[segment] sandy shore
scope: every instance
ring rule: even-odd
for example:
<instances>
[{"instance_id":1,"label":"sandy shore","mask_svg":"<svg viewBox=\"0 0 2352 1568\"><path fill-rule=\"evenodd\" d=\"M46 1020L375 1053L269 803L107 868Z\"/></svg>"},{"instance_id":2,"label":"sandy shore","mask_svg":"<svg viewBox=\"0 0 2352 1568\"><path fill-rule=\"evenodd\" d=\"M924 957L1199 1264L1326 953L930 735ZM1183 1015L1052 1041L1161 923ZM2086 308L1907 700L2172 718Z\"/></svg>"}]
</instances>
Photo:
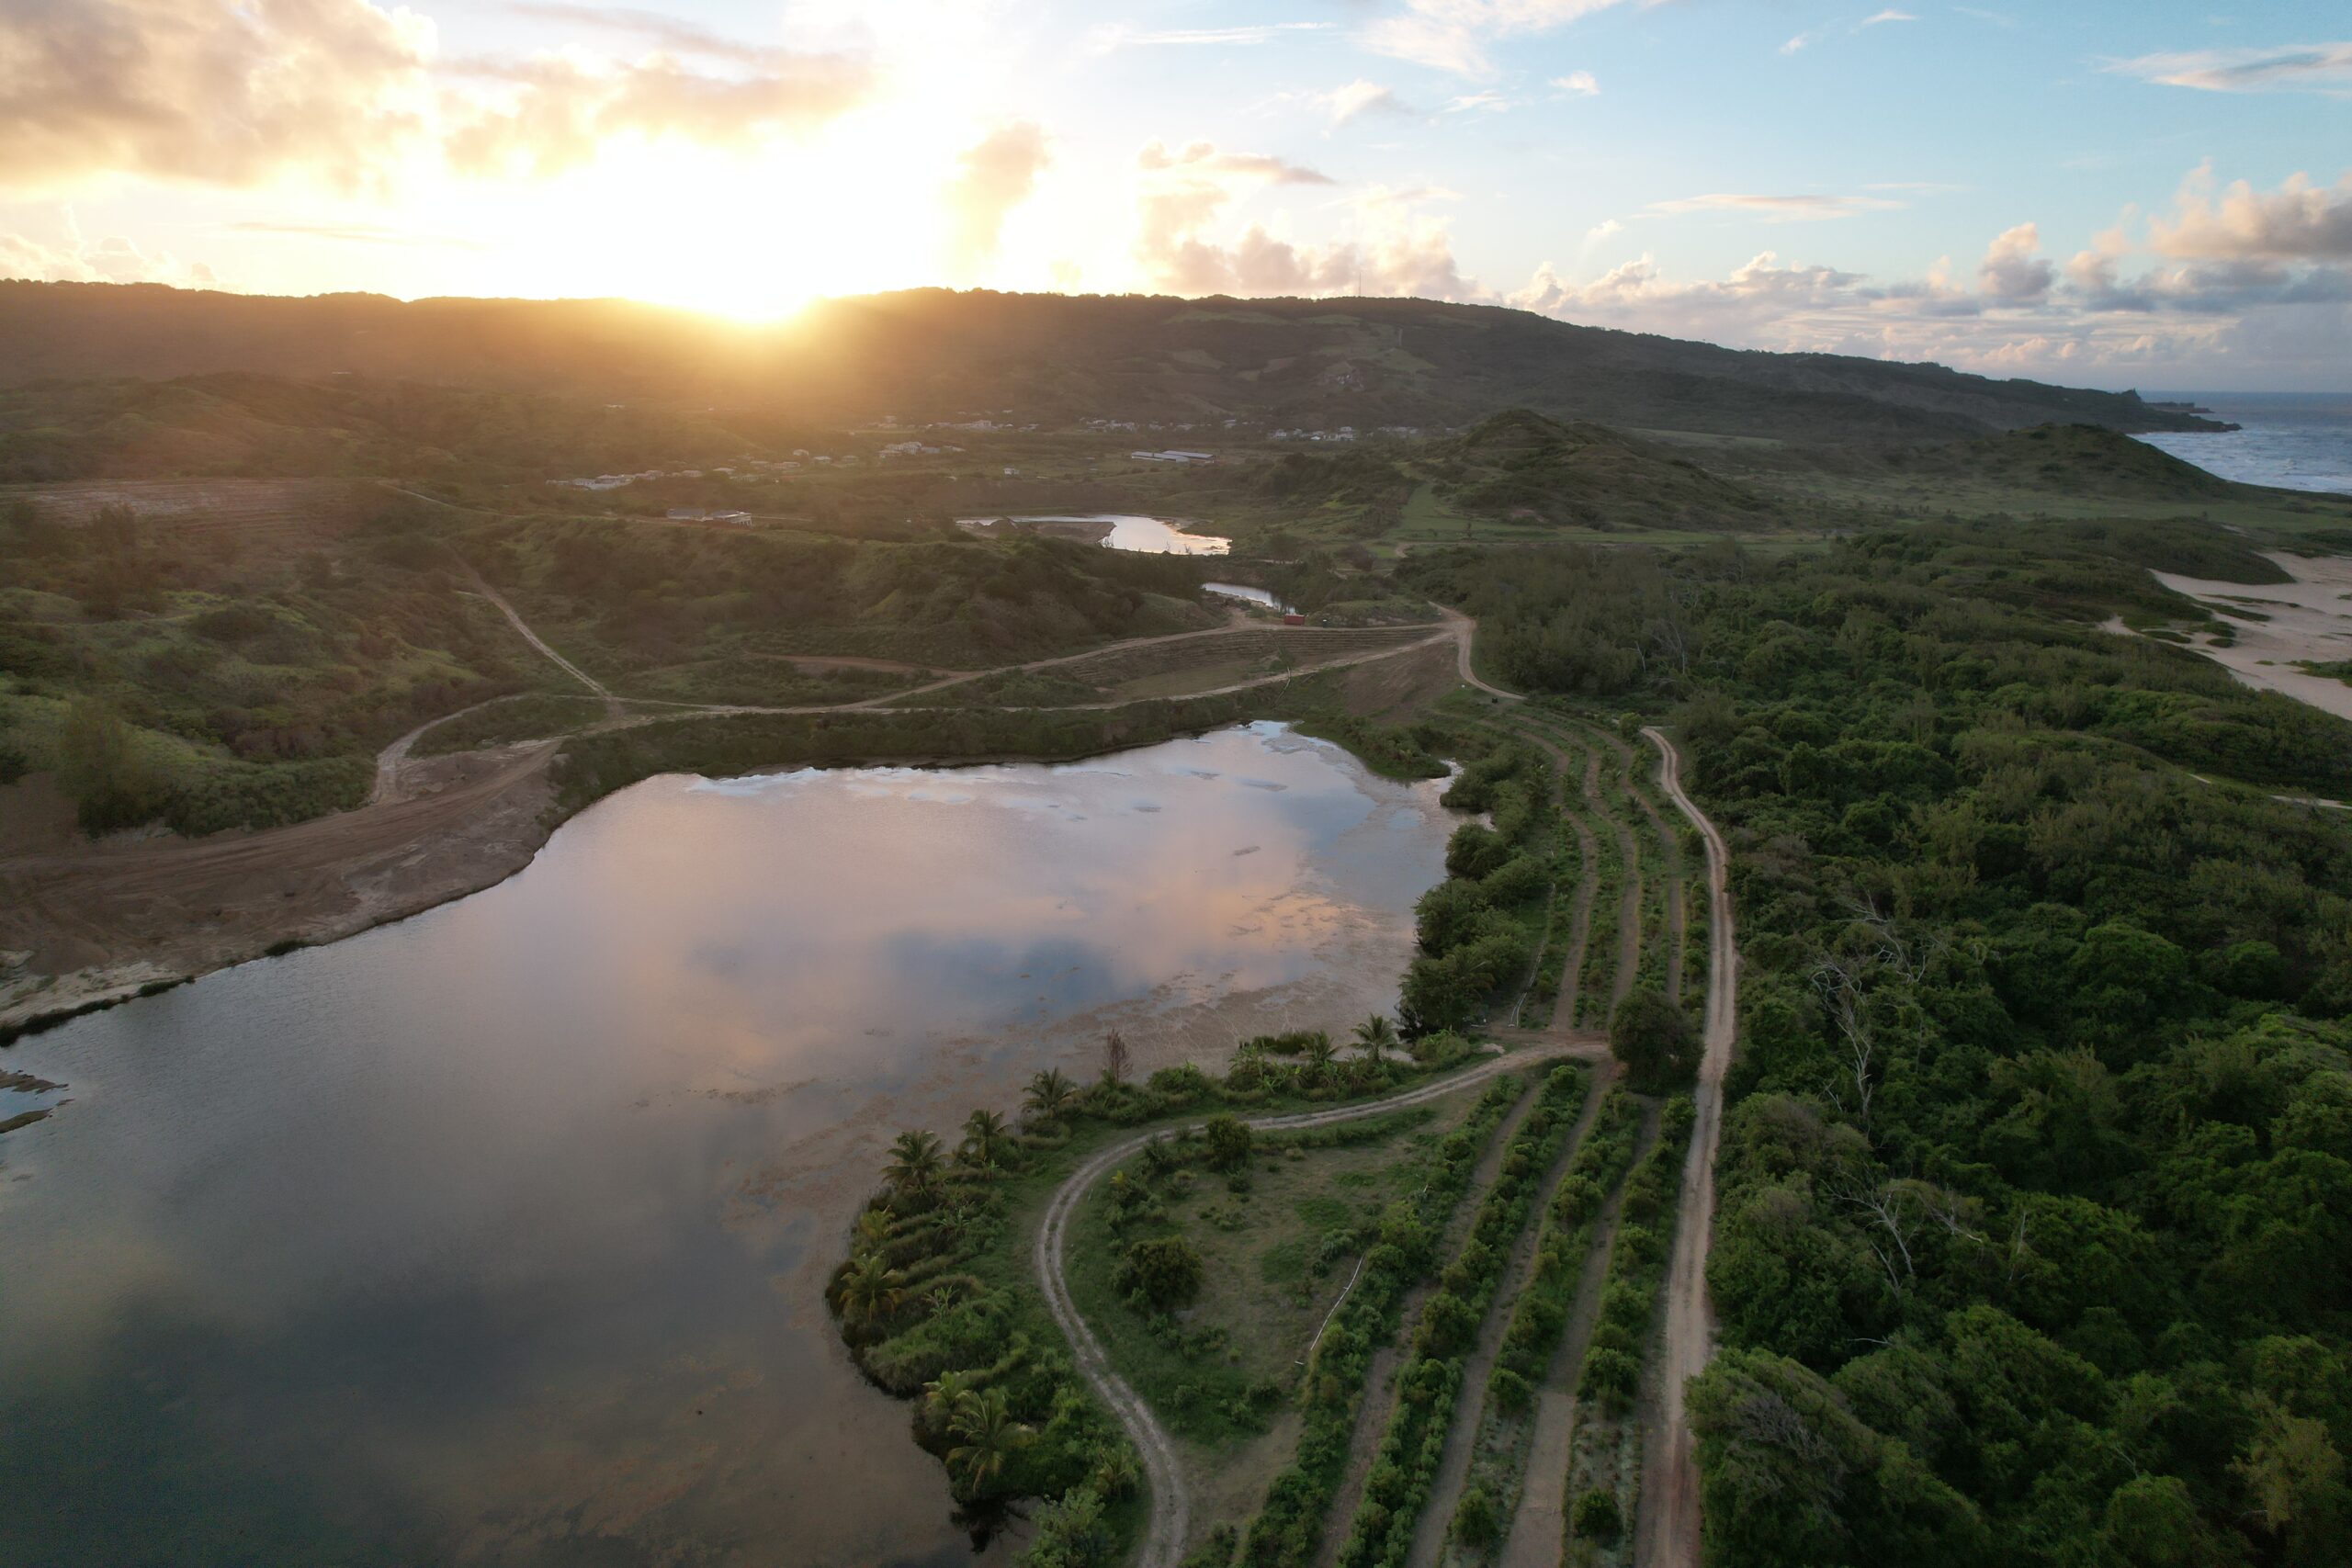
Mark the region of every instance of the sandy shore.
<instances>
[{"instance_id":1,"label":"sandy shore","mask_svg":"<svg viewBox=\"0 0 2352 1568\"><path fill-rule=\"evenodd\" d=\"M2226 668L2246 686L2276 692L2352 720L2352 684L2302 669L2302 663L2352 663L2352 558L2306 558L2271 552L2267 557L2296 579L2292 583L2252 585L2208 581L2161 572L2153 573L2165 586L2230 617L2235 640L2220 646L2204 634L2194 634L2191 642L2199 652ZM2264 619L2239 618L2241 613Z\"/></svg>"}]
</instances>

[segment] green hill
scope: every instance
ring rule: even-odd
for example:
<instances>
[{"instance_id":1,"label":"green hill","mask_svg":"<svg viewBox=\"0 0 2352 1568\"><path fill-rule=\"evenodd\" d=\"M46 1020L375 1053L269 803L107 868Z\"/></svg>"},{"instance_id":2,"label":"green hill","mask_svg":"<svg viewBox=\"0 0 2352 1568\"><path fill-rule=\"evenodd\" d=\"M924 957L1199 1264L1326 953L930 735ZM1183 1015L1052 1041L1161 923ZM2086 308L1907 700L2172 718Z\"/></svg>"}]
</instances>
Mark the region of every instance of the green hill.
<instances>
[{"instance_id":1,"label":"green hill","mask_svg":"<svg viewBox=\"0 0 2352 1568\"><path fill-rule=\"evenodd\" d=\"M914 291L821 301L789 321L756 327L635 302L241 296L130 285L0 282L0 382L131 376L168 378L238 370L296 378L353 376L532 390L561 386L585 399L741 404L784 418L922 420L1012 412L1050 425L1089 417L1188 423L1227 419L1315 426L1457 428L1511 407L1617 426L1812 441L1944 439L2060 421L2125 430L2213 428L2209 422L2137 398L1848 356L1758 353L1566 323L1521 310L1409 299L1206 299Z\"/></svg>"},{"instance_id":2,"label":"green hill","mask_svg":"<svg viewBox=\"0 0 2352 1568\"><path fill-rule=\"evenodd\" d=\"M1419 465L1438 483L1440 495L1457 512L1505 521L1537 521L1568 526L1614 525L1723 527L1762 520L1766 503L1750 491L1690 462L1594 423L1555 422L1524 410L1512 410L1486 419L1460 438L1435 446Z\"/></svg>"}]
</instances>

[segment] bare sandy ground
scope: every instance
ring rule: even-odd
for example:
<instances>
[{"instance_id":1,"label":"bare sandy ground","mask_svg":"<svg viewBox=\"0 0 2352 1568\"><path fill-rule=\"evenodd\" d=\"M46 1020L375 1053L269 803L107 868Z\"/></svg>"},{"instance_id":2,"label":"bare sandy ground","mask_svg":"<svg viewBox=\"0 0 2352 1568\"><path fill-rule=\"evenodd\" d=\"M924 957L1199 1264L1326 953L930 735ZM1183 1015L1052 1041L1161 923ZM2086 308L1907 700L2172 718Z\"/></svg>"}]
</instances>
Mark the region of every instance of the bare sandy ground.
<instances>
[{"instance_id":1,"label":"bare sandy ground","mask_svg":"<svg viewBox=\"0 0 2352 1568\"><path fill-rule=\"evenodd\" d=\"M1714 1163L1721 1133L1723 1082L1736 1042L1738 959L1727 880L1727 851L1719 831L1685 793L1679 779L1680 755L1659 730L1646 728L1643 733L1660 749L1659 784L1670 800L1701 832L1705 842L1710 901L1710 954L1702 1060L1693 1096L1696 1114L1684 1169L1666 1285L1665 1328L1658 1371L1662 1396L1661 1418L1647 1429L1636 1529L1635 1562L1642 1568L1699 1568L1701 1524L1695 1445L1685 1405L1685 1384L1703 1370L1714 1348L1715 1322L1704 1278L1715 1213Z\"/></svg>"},{"instance_id":2,"label":"bare sandy ground","mask_svg":"<svg viewBox=\"0 0 2352 1568\"><path fill-rule=\"evenodd\" d=\"M2300 662L2352 662L2352 558L2301 558L2274 552L2267 557L2297 579L2290 584L2249 585L2209 581L2160 572L2153 573L2164 585L2225 615L2244 611L2267 617L2260 620L2232 618L2235 642L2221 647L2200 634L2193 639L2198 652L2223 666L2246 686L2276 692L2352 720L2352 684L2301 669Z\"/></svg>"},{"instance_id":3,"label":"bare sandy ground","mask_svg":"<svg viewBox=\"0 0 2352 1568\"><path fill-rule=\"evenodd\" d=\"M0 982L0 1028L137 993L141 987L258 957L280 942L328 942L493 885L526 865L550 831L554 816L546 773L554 742L409 762L400 798L281 829L188 840L171 838L72 843L0 857L0 945L12 962Z\"/></svg>"}]
</instances>

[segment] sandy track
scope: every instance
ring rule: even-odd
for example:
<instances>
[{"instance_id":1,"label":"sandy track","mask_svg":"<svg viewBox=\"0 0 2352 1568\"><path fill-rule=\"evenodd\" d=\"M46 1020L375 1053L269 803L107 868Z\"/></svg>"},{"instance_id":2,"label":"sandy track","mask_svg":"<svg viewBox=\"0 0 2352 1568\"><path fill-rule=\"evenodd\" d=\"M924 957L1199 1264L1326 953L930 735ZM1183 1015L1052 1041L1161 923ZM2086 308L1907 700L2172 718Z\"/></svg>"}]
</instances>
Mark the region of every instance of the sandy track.
<instances>
[{"instance_id":1,"label":"sandy track","mask_svg":"<svg viewBox=\"0 0 2352 1568\"><path fill-rule=\"evenodd\" d=\"M1446 632L1453 637L1457 648L1459 674L1464 682L1501 700L1516 703L1525 700L1521 694L1506 691L1489 684L1476 673L1473 663L1473 646L1476 626L1476 620L1452 609L1440 606Z\"/></svg>"},{"instance_id":2,"label":"sandy track","mask_svg":"<svg viewBox=\"0 0 2352 1568\"><path fill-rule=\"evenodd\" d=\"M1681 1183L1666 1288L1661 1418L1646 1433L1636 1527L1635 1562L1639 1568L1698 1568L1701 1548L1699 1483L1685 1400L1686 1381L1702 1371L1713 1349L1714 1322L1704 1279L1715 1211L1714 1164L1721 1131L1723 1082L1736 1043L1737 962L1725 843L1716 827L1691 801L1680 784L1680 754L1660 730L1648 727L1642 732L1659 750L1659 785L1702 835L1705 843L1711 910L1711 942L1702 1056L1693 1094L1696 1114Z\"/></svg>"},{"instance_id":3,"label":"sandy track","mask_svg":"<svg viewBox=\"0 0 2352 1568\"><path fill-rule=\"evenodd\" d=\"M1041 1224L1033 1253L1034 1271L1051 1314L1071 1346L1077 1367L1128 1434L1142 1459L1150 1506L1137 1562L1141 1568L1175 1568L1190 1529L1191 1499L1172 1439L1144 1402L1110 1366L1106 1353L1070 1298L1063 1267L1070 1221L1092 1183L1123 1161L1135 1156L1151 1139L1174 1130L1164 1127L1124 1138L1091 1156L1055 1190ZM1248 1118L1245 1124L1261 1131L1296 1130L1351 1121L1428 1102L1483 1082L1496 1075L1547 1061L1560 1052L1540 1046L1496 1056L1451 1077L1377 1100L1313 1111Z\"/></svg>"}]
</instances>

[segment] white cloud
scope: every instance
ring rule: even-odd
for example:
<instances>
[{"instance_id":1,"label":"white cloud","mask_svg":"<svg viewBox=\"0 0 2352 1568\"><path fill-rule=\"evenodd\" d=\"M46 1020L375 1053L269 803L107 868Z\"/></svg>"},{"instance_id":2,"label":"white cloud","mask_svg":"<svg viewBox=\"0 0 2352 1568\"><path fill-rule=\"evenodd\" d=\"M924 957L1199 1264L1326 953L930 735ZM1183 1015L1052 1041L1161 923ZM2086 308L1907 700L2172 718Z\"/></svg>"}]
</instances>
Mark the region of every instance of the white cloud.
<instances>
[{"instance_id":1,"label":"white cloud","mask_svg":"<svg viewBox=\"0 0 2352 1568\"><path fill-rule=\"evenodd\" d=\"M968 275L996 256L1004 218L1033 193L1037 176L1051 160L1045 134L1037 124L1025 120L1001 127L959 156L959 173L944 192L944 202L954 227L950 248L954 262Z\"/></svg>"},{"instance_id":2,"label":"white cloud","mask_svg":"<svg viewBox=\"0 0 2352 1568\"><path fill-rule=\"evenodd\" d=\"M1335 129L1368 114L1399 115L1410 113L1410 108L1388 86L1360 78L1343 86L1311 96L1328 115Z\"/></svg>"},{"instance_id":3,"label":"white cloud","mask_svg":"<svg viewBox=\"0 0 2352 1568\"><path fill-rule=\"evenodd\" d=\"M55 246L20 233L0 233L0 277L61 282L163 283L183 288L213 288L220 285L209 265L183 261L167 252L149 252L119 236L91 242L83 238L69 218L63 238Z\"/></svg>"},{"instance_id":4,"label":"white cloud","mask_svg":"<svg viewBox=\"0 0 2352 1568\"><path fill-rule=\"evenodd\" d=\"M1127 47L1256 46L1290 35L1324 31L1332 28L1329 22L1295 21L1222 28L1196 28L1141 29L1122 24L1097 28L1090 36L1090 45L1099 53Z\"/></svg>"},{"instance_id":5,"label":"white cloud","mask_svg":"<svg viewBox=\"0 0 2352 1568\"><path fill-rule=\"evenodd\" d=\"M1220 152L1213 143L1196 140L1172 152L1156 138L1137 152L1137 167L1148 171L1188 171L1196 175L1232 175L1261 179L1272 184L1332 186L1338 182L1317 170L1291 163L1271 154Z\"/></svg>"},{"instance_id":6,"label":"white cloud","mask_svg":"<svg viewBox=\"0 0 2352 1568\"><path fill-rule=\"evenodd\" d=\"M2009 228L1991 243L1978 270L1980 288L1989 301L2005 304L2030 303L2048 296L2055 276L2052 263L2038 257L2040 241L2037 225L2028 222Z\"/></svg>"},{"instance_id":7,"label":"white cloud","mask_svg":"<svg viewBox=\"0 0 2352 1568\"><path fill-rule=\"evenodd\" d=\"M2105 70L2147 81L2211 92L2240 93L2301 90L2352 96L2352 42L2339 41L2268 49L2214 50L2155 54L2105 62Z\"/></svg>"},{"instance_id":8,"label":"white cloud","mask_svg":"<svg viewBox=\"0 0 2352 1568\"><path fill-rule=\"evenodd\" d=\"M0 186L58 189L91 176L119 174L228 186L254 186L290 172L308 173L345 187L372 184L422 129L431 98L424 73L434 44L431 26L408 11L387 12L361 0L89 0L28 4L17 0L0 8Z\"/></svg>"},{"instance_id":9,"label":"white cloud","mask_svg":"<svg viewBox=\"0 0 2352 1568\"><path fill-rule=\"evenodd\" d=\"M1819 34L1815 32L1804 32L1791 37L1780 46L1778 52L1783 55L1792 55L1807 48L1819 38Z\"/></svg>"},{"instance_id":10,"label":"white cloud","mask_svg":"<svg viewBox=\"0 0 2352 1568\"><path fill-rule=\"evenodd\" d=\"M1859 25L1859 28L1866 28L1890 23L1901 23L1915 22L1920 19L1916 15L1889 7L1865 18Z\"/></svg>"},{"instance_id":11,"label":"white cloud","mask_svg":"<svg viewBox=\"0 0 2352 1568\"><path fill-rule=\"evenodd\" d=\"M1510 100L1499 92L1486 91L1454 97L1444 107L1444 112L1455 114L1488 108L1500 113L1511 107Z\"/></svg>"},{"instance_id":12,"label":"white cloud","mask_svg":"<svg viewBox=\"0 0 2352 1568\"><path fill-rule=\"evenodd\" d=\"M2201 166L2181 186L2172 215L2150 221L2150 247L2160 254L2178 257L2352 260L2352 169L2342 174L2333 187L2317 186L2301 172L2289 177L2276 192L2256 192L2243 179L2216 193L2209 166Z\"/></svg>"},{"instance_id":13,"label":"white cloud","mask_svg":"<svg viewBox=\"0 0 2352 1568\"><path fill-rule=\"evenodd\" d=\"M1487 48L1494 39L1552 30L1581 17L1622 4L1624 0L1407 0L1406 11L1373 21L1360 35L1360 41L1373 51L1457 74L1484 77L1496 73Z\"/></svg>"},{"instance_id":14,"label":"white cloud","mask_svg":"<svg viewBox=\"0 0 2352 1568\"><path fill-rule=\"evenodd\" d=\"M1589 71L1578 70L1553 79L1550 85L1562 92L1577 96L1597 96L1600 91L1594 74Z\"/></svg>"},{"instance_id":15,"label":"white cloud","mask_svg":"<svg viewBox=\"0 0 2352 1568\"><path fill-rule=\"evenodd\" d=\"M1713 211L1747 212L1768 222L1823 220L1849 217L1861 212L1897 209L1905 204L1881 197L1846 196L1710 193L1650 203L1645 211L1670 216Z\"/></svg>"},{"instance_id":16,"label":"white cloud","mask_svg":"<svg viewBox=\"0 0 2352 1568\"><path fill-rule=\"evenodd\" d=\"M605 138L630 133L650 140L673 139L739 151L820 126L862 103L874 84L870 66L846 56L779 54L756 74L723 76L703 74L659 54L638 62L583 62L571 58L546 57L521 63L473 62L471 73L507 85L503 93L488 101L451 105L455 128L445 141L447 159L460 173L552 175L593 160Z\"/></svg>"}]
</instances>

